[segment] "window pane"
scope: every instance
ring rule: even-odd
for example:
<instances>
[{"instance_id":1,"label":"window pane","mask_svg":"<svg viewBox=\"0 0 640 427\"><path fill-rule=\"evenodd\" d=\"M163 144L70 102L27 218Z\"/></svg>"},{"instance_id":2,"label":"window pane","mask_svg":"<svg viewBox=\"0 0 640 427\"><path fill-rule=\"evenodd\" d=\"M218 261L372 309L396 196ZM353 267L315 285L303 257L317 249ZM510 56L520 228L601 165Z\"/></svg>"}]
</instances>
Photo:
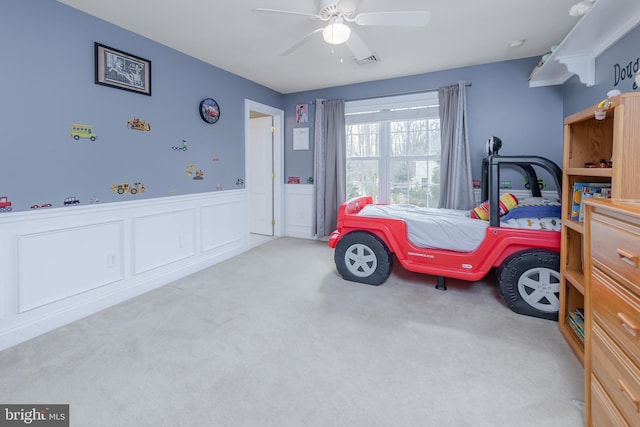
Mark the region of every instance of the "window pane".
<instances>
[{"instance_id":1,"label":"window pane","mask_svg":"<svg viewBox=\"0 0 640 427\"><path fill-rule=\"evenodd\" d=\"M346 152L347 158L356 157L378 157L380 153L379 130L378 132L379 125L376 123L369 123L367 124L360 124L347 126L346 133Z\"/></svg>"},{"instance_id":2,"label":"window pane","mask_svg":"<svg viewBox=\"0 0 640 427\"><path fill-rule=\"evenodd\" d=\"M440 158L441 150L441 142L440 123L440 119L431 119L427 121L428 123L427 127L428 137L428 149L430 154L435 154Z\"/></svg>"},{"instance_id":3,"label":"window pane","mask_svg":"<svg viewBox=\"0 0 640 427\"><path fill-rule=\"evenodd\" d=\"M439 187L440 175L439 160L405 160L391 159L391 203L402 204L411 204L426 207L437 207L439 196Z\"/></svg>"},{"instance_id":4,"label":"window pane","mask_svg":"<svg viewBox=\"0 0 640 427\"><path fill-rule=\"evenodd\" d=\"M374 202L378 202L379 198L378 191L378 160L362 160L352 159L347 162L347 174L346 178L347 184L347 192L346 196L348 200L354 197L368 195L373 197Z\"/></svg>"},{"instance_id":5,"label":"window pane","mask_svg":"<svg viewBox=\"0 0 640 427\"><path fill-rule=\"evenodd\" d=\"M440 159L436 160L431 160L427 161L426 169L427 169L426 175L429 176L427 180L422 182L423 187L426 187L427 202L426 207L437 207L439 202L440 190Z\"/></svg>"},{"instance_id":6,"label":"window pane","mask_svg":"<svg viewBox=\"0 0 640 427\"><path fill-rule=\"evenodd\" d=\"M428 120L411 120L413 121L391 122L391 135L392 141L391 156L422 156L430 154L430 149L434 147L430 144L428 128ZM439 132L437 135L439 144Z\"/></svg>"}]
</instances>

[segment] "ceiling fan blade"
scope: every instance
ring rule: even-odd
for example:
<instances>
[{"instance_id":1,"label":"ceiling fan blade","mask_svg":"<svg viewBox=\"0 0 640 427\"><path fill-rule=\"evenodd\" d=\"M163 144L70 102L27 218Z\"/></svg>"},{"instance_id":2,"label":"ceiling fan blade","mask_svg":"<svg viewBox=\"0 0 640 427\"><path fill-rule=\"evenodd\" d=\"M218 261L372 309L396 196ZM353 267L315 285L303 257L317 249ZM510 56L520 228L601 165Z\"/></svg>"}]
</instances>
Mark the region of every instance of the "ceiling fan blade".
<instances>
[{"instance_id":1,"label":"ceiling fan blade","mask_svg":"<svg viewBox=\"0 0 640 427\"><path fill-rule=\"evenodd\" d=\"M285 56L288 55L300 47L307 42L316 34L322 32L324 28L323 27L317 29L306 35L299 41L280 54L281 56Z\"/></svg>"},{"instance_id":2,"label":"ceiling fan blade","mask_svg":"<svg viewBox=\"0 0 640 427\"><path fill-rule=\"evenodd\" d=\"M398 12L379 12L361 13L355 16L353 20L356 24L365 26L402 26L417 27L426 26L430 19L431 14L427 11L400 11Z\"/></svg>"},{"instance_id":3,"label":"ceiling fan blade","mask_svg":"<svg viewBox=\"0 0 640 427\"><path fill-rule=\"evenodd\" d=\"M282 10L263 8L253 8L252 11L255 12L265 13L282 14L292 15L303 16L314 19L322 19L321 15L310 13L301 12Z\"/></svg>"},{"instance_id":4,"label":"ceiling fan blade","mask_svg":"<svg viewBox=\"0 0 640 427\"><path fill-rule=\"evenodd\" d=\"M357 60L362 60L368 58L374 54L370 50L358 35L355 31L351 30L350 36L346 43L349 48Z\"/></svg>"}]
</instances>

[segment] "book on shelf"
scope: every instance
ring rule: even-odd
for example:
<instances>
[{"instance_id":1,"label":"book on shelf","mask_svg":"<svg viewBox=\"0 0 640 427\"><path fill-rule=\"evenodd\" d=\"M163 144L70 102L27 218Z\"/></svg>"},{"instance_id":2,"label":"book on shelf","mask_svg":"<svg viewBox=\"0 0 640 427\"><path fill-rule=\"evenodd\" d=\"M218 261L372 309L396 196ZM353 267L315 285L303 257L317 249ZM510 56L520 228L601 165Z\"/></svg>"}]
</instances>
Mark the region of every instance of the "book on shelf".
<instances>
[{"instance_id":1,"label":"book on shelf","mask_svg":"<svg viewBox=\"0 0 640 427\"><path fill-rule=\"evenodd\" d=\"M571 327L578 337L584 342L584 321L576 312L571 312L567 317L568 322Z\"/></svg>"},{"instance_id":2,"label":"book on shelf","mask_svg":"<svg viewBox=\"0 0 640 427\"><path fill-rule=\"evenodd\" d=\"M571 220L582 222L584 221L584 207L583 200L589 198L597 197L598 198L611 198L611 183L601 183L579 182L574 182L573 191L571 215Z\"/></svg>"},{"instance_id":3,"label":"book on shelf","mask_svg":"<svg viewBox=\"0 0 640 427\"><path fill-rule=\"evenodd\" d=\"M571 327L576 333L581 340L584 340L584 320L583 313L582 309L578 309L575 311L569 312L567 316L568 323Z\"/></svg>"}]
</instances>

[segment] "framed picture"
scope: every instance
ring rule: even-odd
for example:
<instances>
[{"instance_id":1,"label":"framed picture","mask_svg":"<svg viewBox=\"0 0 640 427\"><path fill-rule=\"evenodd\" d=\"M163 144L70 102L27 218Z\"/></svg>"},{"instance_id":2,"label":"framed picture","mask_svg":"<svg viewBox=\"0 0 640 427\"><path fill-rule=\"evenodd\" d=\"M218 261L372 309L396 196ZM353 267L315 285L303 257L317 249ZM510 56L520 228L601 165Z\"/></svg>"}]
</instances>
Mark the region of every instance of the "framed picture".
<instances>
[{"instance_id":1,"label":"framed picture","mask_svg":"<svg viewBox=\"0 0 640 427\"><path fill-rule=\"evenodd\" d=\"M202 119L206 122L210 124L216 123L219 119L220 115L220 108L217 102L210 98L206 98L200 102L199 109L200 115Z\"/></svg>"},{"instance_id":2,"label":"framed picture","mask_svg":"<svg viewBox=\"0 0 640 427\"><path fill-rule=\"evenodd\" d=\"M308 104L297 104L296 107L296 123L307 123L308 121Z\"/></svg>"},{"instance_id":3,"label":"framed picture","mask_svg":"<svg viewBox=\"0 0 640 427\"><path fill-rule=\"evenodd\" d=\"M139 93L146 95L151 96L151 61L120 51L95 42L95 83L108 86Z\"/></svg>"}]
</instances>

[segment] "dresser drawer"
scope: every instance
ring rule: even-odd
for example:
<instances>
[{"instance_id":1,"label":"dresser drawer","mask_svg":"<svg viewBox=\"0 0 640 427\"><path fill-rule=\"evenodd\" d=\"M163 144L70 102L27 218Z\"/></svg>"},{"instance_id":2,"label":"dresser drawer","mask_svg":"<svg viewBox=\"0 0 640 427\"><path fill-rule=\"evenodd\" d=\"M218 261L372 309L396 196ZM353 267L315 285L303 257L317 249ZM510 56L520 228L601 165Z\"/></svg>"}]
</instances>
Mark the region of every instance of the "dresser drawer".
<instances>
[{"instance_id":1,"label":"dresser drawer","mask_svg":"<svg viewBox=\"0 0 640 427\"><path fill-rule=\"evenodd\" d=\"M640 298L615 282L601 272L598 268L593 268L591 278L591 296L593 316L606 331L636 364L640 366Z\"/></svg>"},{"instance_id":2,"label":"dresser drawer","mask_svg":"<svg viewBox=\"0 0 640 427\"><path fill-rule=\"evenodd\" d=\"M640 369L627 358L607 335L597 322L592 323L592 343L591 350L592 370L606 392L630 426L640 427Z\"/></svg>"},{"instance_id":3,"label":"dresser drawer","mask_svg":"<svg viewBox=\"0 0 640 427\"><path fill-rule=\"evenodd\" d=\"M640 228L636 225L594 212L592 216L591 229L591 250L594 264L622 281L634 291L640 293Z\"/></svg>"},{"instance_id":4,"label":"dresser drawer","mask_svg":"<svg viewBox=\"0 0 640 427\"><path fill-rule=\"evenodd\" d=\"M623 418L615 406L611 401L598 381L592 376L591 383L591 419L592 417L591 427L628 427L629 425Z\"/></svg>"}]
</instances>

